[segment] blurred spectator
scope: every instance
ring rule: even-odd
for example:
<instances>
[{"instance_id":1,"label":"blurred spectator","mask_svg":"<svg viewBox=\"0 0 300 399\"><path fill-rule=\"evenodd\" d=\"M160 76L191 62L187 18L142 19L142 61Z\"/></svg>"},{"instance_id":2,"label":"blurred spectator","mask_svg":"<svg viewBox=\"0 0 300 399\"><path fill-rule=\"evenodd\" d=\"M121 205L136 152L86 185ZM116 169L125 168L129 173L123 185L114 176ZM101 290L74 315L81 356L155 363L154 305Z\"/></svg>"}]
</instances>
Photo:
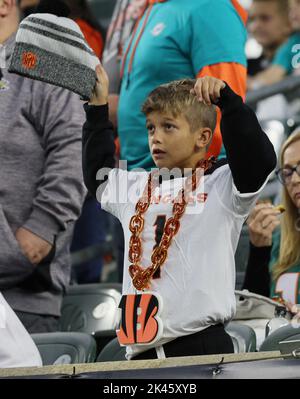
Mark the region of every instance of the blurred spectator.
<instances>
[{"instance_id":1,"label":"blurred spectator","mask_svg":"<svg viewBox=\"0 0 300 399\"><path fill-rule=\"evenodd\" d=\"M111 22L107 33L105 47L103 57L103 65L108 74L110 82L110 92L109 101L110 119L116 128L117 126L117 112L119 96L121 84L121 79L120 75L121 71L121 62L124 46L131 34L135 24L138 19L142 14L149 0L117 0Z\"/></svg>"},{"instance_id":2,"label":"blurred spectator","mask_svg":"<svg viewBox=\"0 0 300 399\"><path fill-rule=\"evenodd\" d=\"M255 78L256 75L266 69L270 66L278 48L286 41L291 31L288 15L288 4L286 0L254 0L249 11L249 30L252 35L262 47L263 51L261 56L257 59L252 59L248 60L248 86L251 87L251 76ZM288 116L288 103L283 95L279 94L261 101L257 104L256 113L260 120L279 119L286 119Z\"/></svg>"},{"instance_id":3,"label":"blurred spectator","mask_svg":"<svg viewBox=\"0 0 300 399\"><path fill-rule=\"evenodd\" d=\"M70 18L76 21L84 35L86 40L100 60L102 57L103 50L104 44L104 40L102 34L102 30L95 19L92 15L89 8L87 0L64 0L70 10L69 18ZM54 0L48 0L52 2Z\"/></svg>"},{"instance_id":4,"label":"blurred spectator","mask_svg":"<svg viewBox=\"0 0 300 399\"><path fill-rule=\"evenodd\" d=\"M260 57L255 59L248 59L248 75L253 76L267 68L270 65L277 50L287 39L291 32L288 15L288 5L287 0L254 0L249 10L249 21L248 23L249 31L252 36L262 48L262 53Z\"/></svg>"},{"instance_id":5,"label":"blurred spectator","mask_svg":"<svg viewBox=\"0 0 300 399\"><path fill-rule=\"evenodd\" d=\"M124 50L121 73L122 81L118 112L118 131L120 139L121 159L128 161L128 170L140 167L149 170L154 164L149 151L147 131L145 125L145 118L141 111L142 103L151 90L161 84L184 77L193 78L197 76L201 77L207 75L225 80L235 92L244 97L246 88L246 59L244 50L246 37L245 25L247 16L245 11L236 0L212 0L208 2L203 0L190 0L183 4L181 0L150 0L149 5L136 25L130 41ZM222 144L221 133L218 124L208 155L219 155Z\"/></svg>"},{"instance_id":6,"label":"blurred spectator","mask_svg":"<svg viewBox=\"0 0 300 399\"><path fill-rule=\"evenodd\" d=\"M256 89L262 86L276 83L283 79L287 75L292 74L296 68L299 68L300 32L300 0L288 0L289 10L289 17L292 29L294 33L290 36L286 43L285 43L279 48L274 57L271 66L264 71L256 75L255 79L251 79L248 83L248 89Z\"/></svg>"},{"instance_id":7,"label":"blurred spectator","mask_svg":"<svg viewBox=\"0 0 300 399\"><path fill-rule=\"evenodd\" d=\"M1 195L0 218L0 237L1 241L0 262L0 290L30 333L57 330L63 293L70 280L70 257L69 248L75 221L78 217L81 209L85 191L82 180L81 161L81 130L84 118L81 101L78 96L64 89L13 74L9 74L5 68L1 71L2 79L0 94L0 147L1 169L0 189ZM0 43L4 45L6 57L6 64L8 67L13 49L21 11L16 0L0 0Z\"/></svg>"},{"instance_id":8,"label":"blurred spectator","mask_svg":"<svg viewBox=\"0 0 300 399\"><path fill-rule=\"evenodd\" d=\"M250 235L250 254L243 288L262 295L280 298L290 304L300 304L300 181L300 129L290 136L283 145L280 160L281 166L277 173L279 180L283 184L282 203L285 209L280 222L279 218L280 212L272 204L258 204L249 216L248 223Z\"/></svg>"}]
</instances>

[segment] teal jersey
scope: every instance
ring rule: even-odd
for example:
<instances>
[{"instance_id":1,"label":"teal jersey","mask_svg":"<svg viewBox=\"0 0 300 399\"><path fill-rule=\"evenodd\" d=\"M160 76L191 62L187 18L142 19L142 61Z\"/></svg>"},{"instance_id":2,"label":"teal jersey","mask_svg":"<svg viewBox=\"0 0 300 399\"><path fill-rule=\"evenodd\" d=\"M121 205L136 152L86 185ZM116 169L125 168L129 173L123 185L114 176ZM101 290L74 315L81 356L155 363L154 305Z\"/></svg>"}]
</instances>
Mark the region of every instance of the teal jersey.
<instances>
[{"instance_id":1,"label":"teal jersey","mask_svg":"<svg viewBox=\"0 0 300 399\"><path fill-rule=\"evenodd\" d=\"M300 304L300 262L292 267L286 272L280 275L278 279L274 281L272 278L272 270L274 266L277 262L279 258L280 242L280 231L276 231L273 237L273 243L271 257L271 261L269 266L271 277L271 298L277 298L279 297L294 304Z\"/></svg>"},{"instance_id":2,"label":"teal jersey","mask_svg":"<svg viewBox=\"0 0 300 399\"><path fill-rule=\"evenodd\" d=\"M143 23L145 16L141 19L126 60L120 95L118 114L118 130L121 148L121 159L127 160L129 170L139 167L149 170L154 164L149 151L145 117L140 110L147 96L152 90L161 84L184 78L195 78L203 67L225 62L235 62L246 66L246 59L244 49L246 38L246 30L243 22L230 0L170 0L165 2L154 5L143 33L138 44L133 60L132 71L128 73L129 62Z\"/></svg>"},{"instance_id":3,"label":"teal jersey","mask_svg":"<svg viewBox=\"0 0 300 399\"><path fill-rule=\"evenodd\" d=\"M271 65L276 65L280 66L285 70L287 74L291 74L295 68L300 66L300 59L299 55L300 47L300 33L295 33L289 38L287 42L282 45L277 52Z\"/></svg>"}]
</instances>

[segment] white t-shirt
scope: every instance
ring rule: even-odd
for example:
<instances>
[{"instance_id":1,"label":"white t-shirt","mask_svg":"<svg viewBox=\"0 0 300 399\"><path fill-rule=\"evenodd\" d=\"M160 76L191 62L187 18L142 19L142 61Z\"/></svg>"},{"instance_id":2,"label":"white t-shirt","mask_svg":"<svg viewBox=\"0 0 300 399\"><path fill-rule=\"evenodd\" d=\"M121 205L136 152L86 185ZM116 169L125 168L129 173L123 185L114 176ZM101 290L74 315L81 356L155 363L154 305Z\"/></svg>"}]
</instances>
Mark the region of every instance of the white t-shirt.
<instances>
[{"instance_id":1,"label":"white t-shirt","mask_svg":"<svg viewBox=\"0 0 300 399\"><path fill-rule=\"evenodd\" d=\"M242 226L251 209L255 203L266 182L257 193L240 194L234 185L229 165L224 165L215 170L212 174L204 176L195 193L196 202L187 206L185 213L182 217L179 231L172 241L166 262L162 265L160 278L152 280L150 291L159 293L163 300L163 311L160 317L163 322L163 335L153 346L159 346L178 337L195 333L212 325L229 322L235 314L236 304L234 292L235 286L235 264L234 257ZM130 219L135 213L135 206L142 193L147 182L148 174L113 169L110 173L107 184L101 198L102 208L116 216L122 223L125 239L123 294L132 294L137 292L133 286L128 270L130 263L128 259L128 246L131 235L129 228ZM143 253L141 265L144 269L152 264L150 260L155 242L157 217L169 219L172 215L172 205L169 200L170 184L174 184L174 197L183 186L184 178L178 178L171 181L163 181L160 187L161 193L160 203L151 204L144 217L145 223L142 235ZM127 346L127 359L152 347L144 345Z\"/></svg>"},{"instance_id":2,"label":"white t-shirt","mask_svg":"<svg viewBox=\"0 0 300 399\"><path fill-rule=\"evenodd\" d=\"M42 366L42 361L38 350L29 334L0 292L0 368L25 367L37 367Z\"/></svg>"}]
</instances>

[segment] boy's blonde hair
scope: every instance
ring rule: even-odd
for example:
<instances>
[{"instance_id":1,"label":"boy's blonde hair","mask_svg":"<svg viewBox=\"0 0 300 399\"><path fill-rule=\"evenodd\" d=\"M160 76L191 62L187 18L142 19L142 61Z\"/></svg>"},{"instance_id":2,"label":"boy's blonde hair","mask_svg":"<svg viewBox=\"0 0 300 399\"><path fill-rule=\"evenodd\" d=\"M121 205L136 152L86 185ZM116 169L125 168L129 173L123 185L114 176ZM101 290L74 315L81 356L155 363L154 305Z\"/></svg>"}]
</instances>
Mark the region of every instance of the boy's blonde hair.
<instances>
[{"instance_id":1,"label":"boy's blonde hair","mask_svg":"<svg viewBox=\"0 0 300 399\"><path fill-rule=\"evenodd\" d=\"M185 79L181 80L173 81L169 83L161 85L152 91L147 98L142 107L142 111L146 116L152 112L156 112L172 114L175 117L182 115L184 116L189 124L192 133L200 128L207 127L214 131L216 126L217 117L216 108L214 105L209 106L199 102L194 94L191 94L191 90L195 87L196 80L190 79Z\"/></svg>"}]
</instances>

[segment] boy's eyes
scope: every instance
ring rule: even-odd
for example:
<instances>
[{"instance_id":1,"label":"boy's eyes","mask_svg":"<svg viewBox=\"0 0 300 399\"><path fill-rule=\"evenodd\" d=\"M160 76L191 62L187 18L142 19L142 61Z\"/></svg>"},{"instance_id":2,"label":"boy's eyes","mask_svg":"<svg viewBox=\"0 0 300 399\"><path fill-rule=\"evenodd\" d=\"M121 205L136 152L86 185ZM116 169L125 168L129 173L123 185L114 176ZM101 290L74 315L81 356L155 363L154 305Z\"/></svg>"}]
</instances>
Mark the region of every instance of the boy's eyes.
<instances>
[{"instance_id":1,"label":"boy's eyes","mask_svg":"<svg viewBox=\"0 0 300 399\"><path fill-rule=\"evenodd\" d=\"M154 125L150 124L148 124L147 123L146 128L150 134L151 133L154 131Z\"/></svg>"},{"instance_id":2,"label":"boy's eyes","mask_svg":"<svg viewBox=\"0 0 300 399\"><path fill-rule=\"evenodd\" d=\"M165 125L164 123L164 128L167 130L171 130L176 128L176 126L172 124L168 123L166 123Z\"/></svg>"},{"instance_id":3,"label":"boy's eyes","mask_svg":"<svg viewBox=\"0 0 300 399\"><path fill-rule=\"evenodd\" d=\"M176 126L172 124L168 123L166 123L162 125L163 129L166 131L170 131L177 128L176 127ZM154 132L155 128L156 127L152 124L147 124L146 126L146 130L147 129L149 134L152 134Z\"/></svg>"}]
</instances>

